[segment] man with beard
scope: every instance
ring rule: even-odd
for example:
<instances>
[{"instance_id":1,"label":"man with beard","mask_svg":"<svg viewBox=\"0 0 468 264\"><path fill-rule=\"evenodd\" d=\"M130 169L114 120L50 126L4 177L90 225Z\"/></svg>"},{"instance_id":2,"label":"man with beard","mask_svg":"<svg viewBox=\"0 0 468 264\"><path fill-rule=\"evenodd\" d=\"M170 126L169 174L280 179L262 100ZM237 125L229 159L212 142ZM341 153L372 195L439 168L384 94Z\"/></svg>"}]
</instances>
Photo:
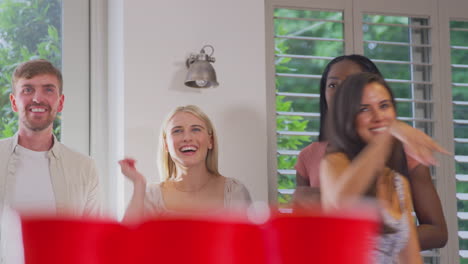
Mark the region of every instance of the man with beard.
<instances>
[{"instance_id":1,"label":"man with beard","mask_svg":"<svg viewBox=\"0 0 468 264\"><path fill-rule=\"evenodd\" d=\"M6 208L11 208L21 213L34 214L40 213L50 215L83 217L90 216L98 216L100 208L98 185L98 179L94 162L91 158L73 151L58 141L53 132L53 123L57 114L62 111L65 97L62 93L62 73L47 60L32 60L21 64L15 70L12 77L12 92L10 96L11 107L18 115L18 131L13 137L0 140L0 217ZM10 237L4 222L0 237ZM5 239L2 238L4 246L0 251L9 252L5 248Z\"/></svg>"}]
</instances>

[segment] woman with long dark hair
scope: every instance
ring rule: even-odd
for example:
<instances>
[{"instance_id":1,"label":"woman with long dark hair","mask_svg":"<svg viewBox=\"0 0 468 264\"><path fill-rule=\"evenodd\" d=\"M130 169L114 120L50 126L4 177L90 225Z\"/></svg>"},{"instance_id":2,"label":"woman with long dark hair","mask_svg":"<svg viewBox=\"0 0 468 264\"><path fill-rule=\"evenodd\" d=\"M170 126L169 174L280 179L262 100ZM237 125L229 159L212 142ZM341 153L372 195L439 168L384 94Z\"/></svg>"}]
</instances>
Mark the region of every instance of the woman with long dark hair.
<instances>
[{"instance_id":1,"label":"woman with long dark hair","mask_svg":"<svg viewBox=\"0 0 468 264\"><path fill-rule=\"evenodd\" d=\"M319 165L320 161L324 155L327 147L327 134L325 130L325 121L327 117L329 106L336 89L348 76L354 73L365 72L373 73L382 76L376 65L371 60L366 57L361 55L354 54L341 56L335 58L329 62L324 71L320 83L320 128L319 141L314 142L302 150L299 155L296 166L296 180L298 191L297 197L301 196L301 190L307 191L309 186L317 190L320 186L319 173ZM448 237L446 224L442 209L441 203L430 174L429 168L408 156L407 159L409 181L414 203L414 208L418 221L417 233L422 250L442 247L446 244Z\"/></svg>"},{"instance_id":2,"label":"woman with long dark hair","mask_svg":"<svg viewBox=\"0 0 468 264\"><path fill-rule=\"evenodd\" d=\"M329 134L327 152L320 165L321 202L325 210L345 207L361 200L365 197L372 197L376 199L381 215L384 228L375 245L373 256L374 263L422 263L416 231L412 216L412 204L409 183L406 176L407 172L406 160L402 145L413 158L426 165L434 165L436 162L432 153L436 151L447 153L444 149L439 146L427 135L396 120L395 99L387 83L378 75L370 73L358 73L350 76L342 83L335 93L327 120L326 132Z\"/></svg>"}]
</instances>

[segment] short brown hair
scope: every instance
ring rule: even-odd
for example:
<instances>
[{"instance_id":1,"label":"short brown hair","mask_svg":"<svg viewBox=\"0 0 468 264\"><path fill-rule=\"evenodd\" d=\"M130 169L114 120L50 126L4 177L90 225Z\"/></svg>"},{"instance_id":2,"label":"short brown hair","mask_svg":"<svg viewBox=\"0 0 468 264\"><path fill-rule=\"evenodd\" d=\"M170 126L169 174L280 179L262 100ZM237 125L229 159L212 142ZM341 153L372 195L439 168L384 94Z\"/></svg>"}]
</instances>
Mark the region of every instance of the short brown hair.
<instances>
[{"instance_id":1,"label":"short brown hair","mask_svg":"<svg viewBox=\"0 0 468 264\"><path fill-rule=\"evenodd\" d=\"M23 78L30 79L38 75L49 74L54 76L58 79L59 85L59 93L62 94L63 88L63 79L60 70L55 67L52 63L44 59L37 59L24 62L17 66L13 73L12 80L12 93L15 94L15 86L19 79Z\"/></svg>"}]
</instances>

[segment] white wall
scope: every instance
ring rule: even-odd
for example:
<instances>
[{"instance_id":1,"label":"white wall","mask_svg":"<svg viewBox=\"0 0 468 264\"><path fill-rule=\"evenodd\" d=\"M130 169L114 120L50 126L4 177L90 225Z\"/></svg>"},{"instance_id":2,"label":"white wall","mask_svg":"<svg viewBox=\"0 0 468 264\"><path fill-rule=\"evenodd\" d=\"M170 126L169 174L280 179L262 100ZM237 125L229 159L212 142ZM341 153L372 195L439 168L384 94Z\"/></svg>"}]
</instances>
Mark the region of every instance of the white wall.
<instances>
[{"instance_id":1,"label":"white wall","mask_svg":"<svg viewBox=\"0 0 468 264\"><path fill-rule=\"evenodd\" d=\"M240 0L233 1L223 0L199 0L195 1L179 0L166 1L133 0L116 2L123 5L122 27L109 26L110 32L119 30L123 31L123 47L119 49L120 44L109 41L109 47L114 53L109 56L122 56L123 60L111 60L123 64L123 77L118 75L120 71L109 71L110 80L117 78L124 81L124 137L123 147L126 155L134 157L138 160L137 165L147 177L154 181L159 180L156 163L157 141L160 125L168 112L179 105L195 104L201 107L211 118L217 130L220 148L220 170L223 175L239 179L246 184L254 199L268 201L267 164L266 92L265 73L265 32L264 1ZM214 64L220 85L216 88L202 90L185 87L183 83L186 73L185 60L191 52L198 52L204 44L212 44L215 49L214 57L218 60ZM126 201L130 192L127 184L126 189Z\"/></svg>"}]
</instances>

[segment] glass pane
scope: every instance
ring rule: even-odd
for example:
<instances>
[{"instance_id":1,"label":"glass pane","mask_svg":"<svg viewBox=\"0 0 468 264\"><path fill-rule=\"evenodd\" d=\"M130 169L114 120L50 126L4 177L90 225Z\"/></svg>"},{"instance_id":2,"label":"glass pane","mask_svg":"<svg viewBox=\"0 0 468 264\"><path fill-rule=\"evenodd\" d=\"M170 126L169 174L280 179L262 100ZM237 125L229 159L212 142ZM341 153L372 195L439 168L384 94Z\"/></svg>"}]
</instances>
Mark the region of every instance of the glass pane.
<instances>
[{"instance_id":1,"label":"glass pane","mask_svg":"<svg viewBox=\"0 0 468 264\"><path fill-rule=\"evenodd\" d=\"M363 34L364 40L384 41L393 42L405 42L405 43L409 41L409 29L406 27L399 27L384 25L373 25L363 24Z\"/></svg>"},{"instance_id":2,"label":"glass pane","mask_svg":"<svg viewBox=\"0 0 468 264\"><path fill-rule=\"evenodd\" d=\"M450 38L452 47L453 46L467 46L466 38L467 40L468 38L468 31L451 31L451 36Z\"/></svg>"},{"instance_id":3,"label":"glass pane","mask_svg":"<svg viewBox=\"0 0 468 264\"><path fill-rule=\"evenodd\" d=\"M403 98L408 99L412 98L412 88L410 83L399 83L389 82L389 86L390 86L396 98Z\"/></svg>"},{"instance_id":4,"label":"glass pane","mask_svg":"<svg viewBox=\"0 0 468 264\"><path fill-rule=\"evenodd\" d=\"M331 57L335 57L343 54L343 43L338 41L330 41L314 40L298 39L276 38L275 41L275 46L279 49L284 46L288 48L282 48L285 54L304 55L316 55L320 52L325 52L324 54Z\"/></svg>"},{"instance_id":5,"label":"glass pane","mask_svg":"<svg viewBox=\"0 0 468 264\"><path fill-rule=\"evenodd\" d=\"M275 36L293 36L328 38L343 39L343 24L334 22L320 21L299 20L295 19L294 20L288 19L275 19Z\"/></svg>"},{"instance_id":6,"label":"glass pane","mask_svg":"<svg viewBox=\"0 0 468 264\"><path fill-rule=\"evenodd\" d=\"M363 22L368 23L376 23L391 24L408 25L409 18L408 17L396 16L373 15L369 14L364 14L363 17Z\"/></svg>"},{"instance_id":7,"label":"glass pane","mask_svg":"<svg viewBox=\"0 0 468 264\"><path fill-rule=\"evenodd\" d=\"M277 135L278 150L300 150L310 144L311 142L316 141L316 138L311 136L306 136L284 135ZM292 170L292 167L288 168Z\"/></svg>"},{"instance_id":8,"label":"glass pane","mask_svg":"<svg viewBox=\"0 0 468 264\"><path fill-rule=\"evenodd\" d=\"M320 112L319 105L319 98L314 98L294 97L286 96L285 95L284 100L290 102L290 110L294 112L309 112L318 113Z\"/></svg>"},{"instance_id":9,"label":"glass pane","mask_svg":"<svg viewBox=\"0 0 468 264\"><path fill-rule=\"evenodd\" d=\"M293 189L296 187L296 183L295 174L294 175L278 174L278 189Z\"/></svg>"},{"instance_id":10,"label":"glass pane","mask_svg":"<svg viewBox=\"0 0 468 264\"><path fill-rule=\"evenodd\" d=\"M278 169L283 170L293 170L297 160L297 156L285 155L277 155L278 165Z\"/></svg>"},{"instance_id":11,"label":"glass pane","mask_svg":"<svg viewBox=\"0 0 468 264\"><path fill-rule=\"evenodd\" d=\"M367 42L364 46L364 51L365 55L374 59L384 60L388 59L391 53L393 60L402 61L411 61L412 59L411 55L420 53L425 54L430 53L431 48L427 47L414 47L399 45L382 44L378 43L371 42Z\"/></svg>"},{"instance_id":12,"label":"glass pane","mask_svg":"<svg viewBox=\"0 0 468 264\"><path fill-rule=\"evenodd\" d=\"M462 212L468 212L468 201L465 201L459 200L457 203L459 211ZM464 224L461 226L466 226L466 224ZM468 228L466 229L463 230L468 230ZM466 223L466 221L462 221L464 222Z\"/></svg>"},{"instance_id":13,"label":"glass pane","mask_svg":"<svg viewBox=\"0 0 468 264\"><path fill-rule=\"evenodd\" d=\"M298 74L321 75L323 70L322 64L324 60L311 59L297 58L292 58L276 57L276 72L279 73Z\"/></svg>"},{"instance_id":14,"label":"glass pane","mask_svg":"<svg viewBox=\"0 0 468 264\"><path fill-rule=\"evenodd\" d=\"M15 67L18 63L37 58L43 58L52 62L56 67L61 68L62 12L62 2L58 0L49 0L37 1L29 0L19 1L5 0L0 2L0 114L0 138L10 137L17 131L17 115L11 110L10 103L8 98L11 91L11 74ZM60 114L54 123L54 132L60 139Z\"/></svg>"},{"instance_id":15,"label":"glass pane","mask_svg":"<svg viewBox=\"0 0 468 264\"><path fill-rule=\"evenodd\" d=\"M452 82L457 83L463 83L468 84L468 68L462 68L452 67ZM468 61L467 61L463 64L467 65L468 63Z\"/></svg>"},{"instance_id":16,"label":"glass pane","mask_svg":"<svg viewBox=\"0 0 468 264\"><path fill-rule=\"evenodd\" d=\"M280 9L276 9L275 12L275 17L299 18L316 19L337 20L342 20L342 16L343 16L341 12L332 12L313 10L290 9L286 9L282 8Z\"/></svg>"},{"instance_id":17,"label":"glass pane","mask_svg":"<svg viewBox=\"0 0 468 264\"><path fill-rule=\"evenodd\" d=\"M457 163L455 164L456 170L456 174L468 174L468 164L464 163ZM468 205L468 201L463 203L466 205ZM459 211L461 210L459 206ZM464 208L468 208L468 207L464 207ZM468 210L466 210L467 211L468 213Z\"/></svg>"},{"instance_id":18,"label":"glass pane","mask_svg":"<svg viewBox=\"0 0 468 264\"><path fill-rule=\"evenodd\" d=\"M429 74L432 71L431 66L417 65L405 64L389 63L375 62L384 77L393 79L406 80L431 82L431 75ZM391 60L391 57L387 57L387 60Z\"/></svg>"},{"instance_id":19,"label":"glass pane","mask_svg":"<svg viewBox=\"0 0 468 264\"><path fill-rule=\"evenodd\" d=\"M376 64L378 68L384 77L393 79L404 80L411 80L411 66L408 64L392 64L376 62ZM387 59L391 59L388 56Z\"/></svg>"},{"instance_id":20,"label":"glass pane","mask_svg":"<svg viewBox=\"0 0 468 264\"><path fill-rule=\"evenodd\" d=\"M411 49L409 46L395 45L382 44L371 42L365 43L364 48L364 54L369 57L376 59L384 59L388 58L385 54L393 54L394 60L405 61L409 61L411 54Z\"/></svg>"},{"instance_id":21,"label":"glass pane","mask_svg":"<svg viewBox=\"0 0 468 264\"><path fill-rule=\"evenodd\" d=\"M279 192L278 193L278 199L279 207L282 208L289 208L292 201L292 195L290 194L283 194Z\"/></svg>"},{"instance_id":22,"label":"glass pane","mask_svg":"<svg viewBox=\"0 0 468 264\"><path fill-rule=\"evenodd\" d=\"M468 101L468 85L465 87L455 87L457 86L452 87L452 97L454 101Z\"/></svg>"},{"instance_id":23,"label":"glass pane","mask_svg":"<svg viewBox=\"0 0 468 264\"><path fill-rule=\"evenodd\" d=\"M467 47L467 49L453 49L451 50L452 64L466 64L466 63L468 60L468 43L466 43Z\"/></svg>"},{"instance_id":24,"label":"glass pane","mask_svg":"<svg viewBox=\"0 0 468 264\"><path fill-rule=\"evenodd\" d=\"M274 28L275 42L276 91L283 93L302 93L319 95L320 86L320 77L324 68L331 58L342 55L344 51L342 12L327 12L310 10L276 9L275 13ZM277 150L299 151L313 141L317 140L317 136L304 135L300 132L319 132L319 116L285 116L278 113L276 118L277 124ZM319 113L319 98L288 96L278 94L276 98L276 112L294 112ZM293 170L297 157L288 155L277 155L278 169L286 169ZM278 189L295 189L295 175L288 175L278 174ZM278 200L280 205L288 202L291 196L279 193ZM285 57L278 55L312 56L325 57L324 59L298 58L293 56ZM284 134L283 131L296 132L296 135ZM299 76L281 76L281 74L296 74Z\"/></svg>"},{"instance_id":25,"label":"glass pane","mask_svg":"<svg viewBox=\"0 0 468 264\"><path fill-rule=\"evenodd\" d=\"M400 117L412 117L413 113L412 115L413 108L412 110L412 103L410 102L398 102L397 105L397 115Z\"/></svg>"},{"instance_id":26,"label":"glass pane","mask_svg":"<svg viewBox=\"0 0 468 264\"><path fill-rule=\"evenodd\" d=\"M454 136L457 138L468 138L468 125L464 124L456 124L455 122L454 127Z\"/></svg>"},{"instance_id":27,"label":"glass pane","mask_svg":"<svg viewBox=\"0 0 468 264\"><path fill-rule=\"evenodd\" d=\"M288 131L311 132L319 132L320 124L319 117L309 117L297 116L293 116L277 115L277 131ZM312 136L311 141L316 139ZM301 129L297 128L300 127Z\"/></svg>"},{"instance_id":28,"label":"glass pane","mask_svg":"<svg viewBox=\"0 0 468 264\"><path fill-rule=\"evenodd\" d=\"M468 192L468 183L466 182L459 182L457 185L456 189L457 193L464 193Z\"/></svg>"},{"instance_id":29,"label":"glass pane","mask_svg":"<svg viewBox=\"0 0 468 264\"><path fill-rule=\"evenodd\" d=\"M453 28L461 28L465 29L468 28L468 21L450 21L450 26L451 30Z\"/></svg>"},{"instance_id":30,"label":"glass pane","mask_svg":"<svg viewBox=\"0 0 468 264\"><path fill-rule=\"evenodd\" d=\"M459 143L455 142L455 155L468 155L468 143Z\"/></svg>"},{"instance_id":31,"label":"glass pane","mask_svg":"<svg viewBox=\"0 0 468 264\"><path fill-rule=\"evenodd\" d=\"M464 105L454 105L453 108L453 118L456 119L461 119L468 120L468 106Z\"/></svg>"},{"instance_id":32,"label":"glass pane","mask_svg":"<svg viewBox=\"0 0 468 264\"><path fill-rule=\"evenodd\" d=\"M307 93L314 94L319 94L320 79L305 78L299 78L285 77L277 76L276 79L276 86L278 91L281 92Z\"/></svg>"},{"instance_id":33,"label":"glass pane","mask_svg":"<svg viewBox=\"0 0 468 264\"><path fill-rule=\"evenodd\" d=\"M464 21L451 21L450 26L451 63L452 81L455 85L452 86L452 97L454 101L468 103L468 75L468 50L458 47L461 46L468 47L466 40L468 37L468 22ZM458 121L468 121L468 106L457 104L453 104L453 117L456 121L454 124L454 135L456 139L468 139L468 125L462 124ZM468 143L454 141L456 158L466 158L468 155ZM468 163L464 163L455 161L456 174L468 174ZM458 181L456 187L457 193L464 194L468 194L468 182ZM468 212L468 201L457 200L457 208L459 212ZM459 231L468 231L468 221L459 219L458 224ZM468 241L463 239L459 239L459 250L468 250ZM468 263L468 260L460 259L460 263Z\"/></svg>"}]
</instances>

